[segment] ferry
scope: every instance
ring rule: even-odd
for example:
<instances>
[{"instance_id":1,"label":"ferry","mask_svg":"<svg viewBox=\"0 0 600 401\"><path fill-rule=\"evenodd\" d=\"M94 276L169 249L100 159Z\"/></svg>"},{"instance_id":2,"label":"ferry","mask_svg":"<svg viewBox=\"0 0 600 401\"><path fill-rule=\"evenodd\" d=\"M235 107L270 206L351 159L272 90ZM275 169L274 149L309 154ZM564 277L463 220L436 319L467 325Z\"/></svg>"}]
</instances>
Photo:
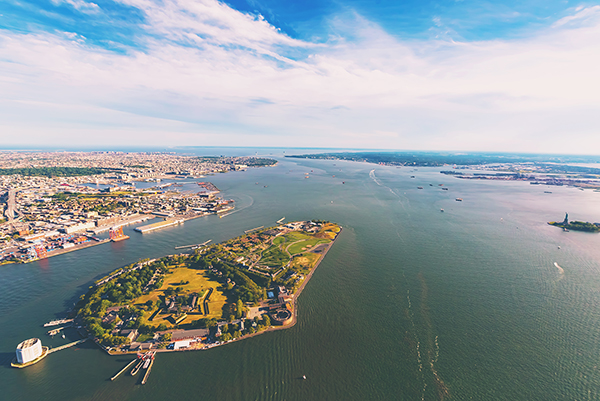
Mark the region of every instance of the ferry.
<instances>
[{"instance_id":1,"label":"ferry","mask_svg":"<svg viewBox=\"0 0 600 401\"><path fill-rule=\"evenodd\" d=\"M62 320L57 320L51 321L43 325L45 327L55 326L57 325L69 323L73 322L73 319L60 319Z\"/></svg>"},{"instance_id":2,"label":"ferry","mask_svg":"<svg viewBox=\"0 0 600 401\"><path fill-rule=\"evenodd\" d=\"M138 357L139 361L138 363L130 373L133 376L135 376L141 368L145 360L144 358L145 356L141 354L137 354L137 359Z\"/></svg>"}]
</instances>

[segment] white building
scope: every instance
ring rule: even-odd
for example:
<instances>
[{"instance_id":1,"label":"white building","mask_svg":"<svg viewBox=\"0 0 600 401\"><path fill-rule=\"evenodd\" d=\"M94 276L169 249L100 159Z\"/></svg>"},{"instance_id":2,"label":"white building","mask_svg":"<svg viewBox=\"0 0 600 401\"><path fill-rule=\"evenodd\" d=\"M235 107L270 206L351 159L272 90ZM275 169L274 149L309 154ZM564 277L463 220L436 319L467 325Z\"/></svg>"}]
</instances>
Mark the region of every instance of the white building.
<instances>
[{"instance_id":1,"label":"white building","mask_svg":"<svg viewBox=\"0 0 600 401\"><path fill-rule=\"evenodd\" d=\"M41 340L37 338L31 338L20 343L17 347L16 351L17 361L20 363L26 363L34 360L42 355L42 347Z\"/></svg>"}]
</instances>

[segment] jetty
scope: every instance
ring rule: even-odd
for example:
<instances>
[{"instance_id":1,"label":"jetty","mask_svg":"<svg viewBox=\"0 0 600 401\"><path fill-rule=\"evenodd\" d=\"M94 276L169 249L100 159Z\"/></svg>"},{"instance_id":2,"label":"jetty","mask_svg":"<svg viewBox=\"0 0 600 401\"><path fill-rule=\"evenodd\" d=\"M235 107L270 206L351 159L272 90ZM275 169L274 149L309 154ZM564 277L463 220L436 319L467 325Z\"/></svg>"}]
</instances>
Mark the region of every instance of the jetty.
<instances>
[{"instance_id":1,"label":"jetty","mask_svg":"<svg viewBox=\"0 0 600 401\"><path fill-rule=\"evenodd\" d=\"M264 226L260 226L249 230L245 230L244 233L247 234L261 229L265 227Z\"/></svg>"},{"instance_id":2,"label":"jetty","mask_svg":"<svg viewBox=\"0 0 600 401\"><path fill-rule=\"evenodd\" d=\"M48 353L51 353L59 351L64 349L69 348L82 343L88 340L88 338L86 338L84 339L78 340L61 346L54 348L49 349Z\"/></svg>"},{"instance_id":3,"label":"jetty","mask_svg":"<svg viewBox=\"0 0 600 401\"><path fill-rule=\"evenodd\" d=\"M139 232L143 234L156 230L177 225L184 223L184 219L166 219L166 220L156 223L134 228L134 230Z\"/></svg>"},{"instance_id":4,"label":"jetty","mask_svg":"<svg viewBox=\"0 0 600 401\"><path fill-rule=\"evenodd\" d=\"M154 362L154 355L156 354L152 354L150 357L149 364L146 369L146 372L142 381L141 384L145 384L146 383L150 373L152 366Z\"/></svg>"},{"instance_id":5,"label":"jetty","mask_svg":"<svg viewBox=\"0 0 600 401\"><path fill-rule=\"evenodd\" d=\"M134 359L130 362L122 369L110 379L111 381L115 380L118 376L124 372L130 367L137 361L137 357L136 359Z\"/></svg>"},{"instance_id":6,"label":"jetty","mask_svg":"<svg viewBox=\"0 0 600 401\"><path fill-rule=\"evenodd\" d=\"M191 248L205 246L213 240L211 239L209 240L208 240L203 243L199 244L195 244L180 246L175 247L175 249L178 249Z\"/></svg>"},{"instance_id":7,"label":"jetty","mask_svg":"<svg viewBox=\"0 0 600 401\"><path fill-rule=\"evenodd\" d=\"M281 224L285 219L285 217L282 218L277 221L278 224Z\"/></svg>"}]
</instances>

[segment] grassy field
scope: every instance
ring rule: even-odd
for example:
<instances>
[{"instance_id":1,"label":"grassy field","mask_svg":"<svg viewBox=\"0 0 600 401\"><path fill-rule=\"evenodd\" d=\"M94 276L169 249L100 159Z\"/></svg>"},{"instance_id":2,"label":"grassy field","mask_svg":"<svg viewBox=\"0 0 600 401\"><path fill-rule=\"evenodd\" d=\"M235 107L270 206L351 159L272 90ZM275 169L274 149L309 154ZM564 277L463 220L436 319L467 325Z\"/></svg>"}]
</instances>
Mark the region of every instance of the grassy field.
<instances>
[{"instance_id":1,"label":"grassy field","mask_svg":"<svg viewBox=\"0 0 600 401\"><path fill-rule=\"evenodd\" d=\"M293 255L303 252L319 244L325 243L329 243L331 241L326 239L321 239L313 238L293 244L288 248L288 252Z\"/></svg>"},{"instance_id":2,"label":"grassy field","mask_svg":"<svg viewBox=\"0 0 600 401\"><path fill-rule=\"evenodd\" d=\"M292 262L291 267L298 267L306 271L312 269L321 255L308 252L307 253L301 254L294 257Z\"/></svg>"},{"instance_id":3,"label":"grassy field","mask_svg":"<svg viewBox=\"0 0 600 401\"><path fill-rule=\"evenodd\" d=\"M206 316L196 311L188 313L188 318L182 323L187 323L200 318L209 317L214 317L220 319L222 315L222 309L226 302L226 297L223 292L217 289L221 284L209 278L206 270L199 270L182 267L178 267L171 270L174 273L165 275L163 286L160 288L140 297L135 301L136 305L143 305L149 300L156 301L163 295L165 290L170 287L180 287L184 288L181 294L189 294L195 292L200 293L212 287L214 289L209 302L210 315ZM153 326L157 326L164 323L172 327L172 323L167 319L172 315L169 313L157 315L152 322L147 322ZM190 284L180 284L188 280ZM149 311L148 316L151 316Z\"/></svg>"},{"instance_id":4,"label":"grassy field","mask_svg":"<svg viewBox=\"0 0 600 401\"><path fill-rule=\"evenodd\" d=\"M261 265L271 266L275 266L277 267L286 265L290 259L288 255L280 249L279 245L273 245L263 253L260 262Z\"/></svg>"}]
</instances>

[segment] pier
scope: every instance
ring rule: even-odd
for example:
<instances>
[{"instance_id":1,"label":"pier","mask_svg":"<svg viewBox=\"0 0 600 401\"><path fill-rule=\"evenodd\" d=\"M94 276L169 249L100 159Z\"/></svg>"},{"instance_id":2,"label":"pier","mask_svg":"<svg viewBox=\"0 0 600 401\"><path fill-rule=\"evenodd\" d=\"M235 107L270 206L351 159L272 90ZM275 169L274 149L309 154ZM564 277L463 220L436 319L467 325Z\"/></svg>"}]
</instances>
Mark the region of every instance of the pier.
<instances>
[{"instance_id":1,"label":"pier","mask_svg":"<svg viewBox=\"0 0 600 401\"><path fill-rule=\"evenodd\" d=\"M111 381L115 380L118 376L124 372L130 367L137 361L137 357L136 359L134 359L130 362L122 369L110 379Z\"/></svg>"},{"instance_id":2,"label":"pier","mask_svg":"<svg viewBox=\"0 0 600 401\"><path fill-rule=\"evenodd\" d=\"M199 244L194 244L190 245L178 246L174 248L176 249L181 249L188 248L201 247L206 245L212 241L212 239L210 240L208 240L203 243Z\"/></svg>"},{"instance_id":3,"label":"pier","mask_svg":"<svg viewBox=\"0 0 600 401\"><path fill-rule=\"evenodd\" d=\"M245 234L247 234L261 229L265 227L264 226L260 226L249 230L244 231Z\"/></svg>"},{"instance_id":4,"label":"pier","mask_svg":"<svg viewBox=\"0 0 600 401\"><path fill-rule=\"evenodd\" d=\"M88 340L88 338L83 339L79 340L69 343L58 347L49 349L48 353L51 353L59 351L82 343Z\"/></svg>"},{"instance_id":5,"label":"pier","mask_svg":"<svg viewBox=\"0 0 600 401\"><path fill-rule=\"evenodd\" d=\"M150 363L147 369L143 379L141 383L141 384L145 384L146 383L150 373L152 366L154 362L154 354L153 356L152 354Z\"/></svg>"}]
</instances>

